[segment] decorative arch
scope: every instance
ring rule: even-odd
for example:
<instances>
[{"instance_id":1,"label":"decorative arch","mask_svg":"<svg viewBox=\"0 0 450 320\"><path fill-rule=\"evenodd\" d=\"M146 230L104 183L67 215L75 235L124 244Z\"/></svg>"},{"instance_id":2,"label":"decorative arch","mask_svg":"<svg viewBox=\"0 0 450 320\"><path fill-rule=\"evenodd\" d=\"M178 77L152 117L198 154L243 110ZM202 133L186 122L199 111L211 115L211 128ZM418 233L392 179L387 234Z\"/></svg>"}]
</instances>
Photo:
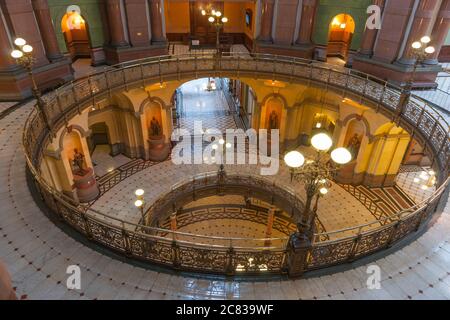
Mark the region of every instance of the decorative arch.
<instances>
[{"instance_id":1,"label":"decorative arch","mask_svg":"<svg viewBox=\"0 0 450 320\"><path fill-rule=\"evenodd\" d=\"M59 140L59 144L58 145L59 149L57 150L58 154L64 149L64 139L67 134L75 130L76 132L77 130L81 138L87 138L91 134L90 130L87 131L82 128L81 126L77 125L71 125L66 127L65 127L61 133Z\"/></svg>"},{"instance_id":2,"label":"decorative arch","mask_svg":"<svg viewBox=\"0 0 450 320\"><path fill-rule=\"evenodd\" d=\"M161 109L166 109L170 108L162 99L156 96L148 96L147 98L142 101L139 107L139 114L142 115L143 115L145 107L150 103L156 103L160 105L161 107Z\"/></svg>"},{"instance_id":3,"label":"decorative arch","mask_svg":"<svg viewBox=\"0 0 450 320\"><path fill-rule=\"evenodd\" d=\"M370 124L364 116L359 114L352 114L348 116L343 120L341 121L336 122L342 127L347 127L348 123L352 120L362 121L363 124L365 128L365 136L369 138L369 140L372 140L373 136L371 134Z\"/></svg>"}]
</instances>

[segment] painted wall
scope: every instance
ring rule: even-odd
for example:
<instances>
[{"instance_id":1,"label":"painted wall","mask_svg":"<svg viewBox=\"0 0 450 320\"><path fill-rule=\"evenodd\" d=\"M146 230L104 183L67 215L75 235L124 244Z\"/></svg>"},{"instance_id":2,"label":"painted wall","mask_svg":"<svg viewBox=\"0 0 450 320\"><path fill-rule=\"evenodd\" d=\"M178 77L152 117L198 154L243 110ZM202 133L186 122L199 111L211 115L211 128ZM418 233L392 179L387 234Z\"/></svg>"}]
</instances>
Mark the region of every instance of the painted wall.
<instances>
[{"instance_id":1,"label":"painted wall","mask_svg":"<svg viewBox=\"0 0 450 320\"><path fill-rule=\"evenodd\" d=\"M366 11L368 7L373 2L370 0L342 0L338 1L334 0L320 0L316 15L315 24L312 37L313 41L317 44L324 45L328 44L329 26L333 18L338 14L345 13L351 15L355 22L355 31L350 48L356 51L359 47L361 42L361 38L365 28L365 24L367 19L367 15Z\"/></svg>"},{"instance_id":2,"label":"painted wall","mask_svg":"<svg viewBox=\"0 0 450 320\"><path fill-rule=\"evenodd\" d=\"M228 22L225 24L224 31L227 33L244 33L246 28L245 23L245 3L241 2L224 2L224 15L228 18Z\"/></svg>"},{"instance_id":3,"label":"painted wall","mask_svg":"<svg viewBox=\"0 0 450 320\"><path fill-rule=\"evenodd\" d=\"M190 24L189 5L189 1L174 1L176 2L165 0L164 3L164 8L166 27L166 33L190 33Z\"/></svg>"},{"instance_id":4,"label":"painted wall","mask_svg":"<svg viewBox=\"0 0 450 320\"><path fill-rule=\"evenodd\" d=\"M62 52L67 53L68 51L65 42L61 26L61 22L66 12L68 6L73 5L78 5L81 10L81 14L87 23L88 27L91 48L94 48L103 46L105 39L101 14L100 9L100 0L79 0L75 1L71 0L48 0L52 19L54 26L59 46Z\"/></svg>"}]
</instances>

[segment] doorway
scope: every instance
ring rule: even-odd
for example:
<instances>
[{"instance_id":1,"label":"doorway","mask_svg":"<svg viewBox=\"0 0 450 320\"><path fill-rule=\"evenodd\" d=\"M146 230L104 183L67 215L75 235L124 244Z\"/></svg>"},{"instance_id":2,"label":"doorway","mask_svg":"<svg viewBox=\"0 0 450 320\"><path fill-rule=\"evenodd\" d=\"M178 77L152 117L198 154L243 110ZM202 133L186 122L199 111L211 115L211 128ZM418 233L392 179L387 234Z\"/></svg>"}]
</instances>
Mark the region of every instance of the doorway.
<instances>
[{"instance_id":1,"label":"doorway","mask_svg":"<svg viewBox=\"0 0 450 320\"><path fill-rule=\"evenodd\" d=\"M90 42L87 23L84 18L76 11L72 11L64 15L61 22L61 26L63 33L66 45L72 61L74 61L80 58L91 58L91 51Z\"/></svg>"},{"instance_id":2,"label":"doorway","mask_svg":"<svg viewBox=\"0 0 450 320\"><path fill-rule=\"evenodd\" d=\"M352 40L355 30L355 20L349 15L344 13L338 15L333 18L330 24L329 29L329 33L327 49L327 57L336 57L344 60L345 62L347 59L349 50L350 50Z\"/></svg>"}]
</instances>

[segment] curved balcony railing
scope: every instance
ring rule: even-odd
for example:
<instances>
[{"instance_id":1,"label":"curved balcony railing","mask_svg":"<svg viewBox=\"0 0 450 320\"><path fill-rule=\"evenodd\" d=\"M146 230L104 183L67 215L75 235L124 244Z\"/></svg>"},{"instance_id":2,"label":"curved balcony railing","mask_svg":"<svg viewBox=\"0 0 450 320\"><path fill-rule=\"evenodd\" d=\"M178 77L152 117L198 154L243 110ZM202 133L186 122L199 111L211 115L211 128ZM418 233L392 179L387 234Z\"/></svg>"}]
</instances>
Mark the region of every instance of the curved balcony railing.
<instances>
[{"instance_id":1,"label":"curved balcony railing","mask_svg":"<svg viewBox=\"0 0 450 320\"><path fill-rule=\"evenodd\" d=\"M302 269L306 271L348 262L388 247L421 228L436 208L449 183L448 174L448 160L450 151L449 126L440 113L424 100L416 96L405 100L401 89L371 76L340 68L336 69L328 65L289 57L263 55L235 54L223 56L204 55L166 56L138 61L116 66L65 85L46 96L46 117L53 132L67 124L69 119L118 90L125 90L157 82L206 76L231 77L250 77L307 83L311 85L324 86L337 91L344 97L355 98L371 106L410 132L425 148L439 174L438 188L432 197L423 202L389 217L390 221L380 225L380 220L363 225L316 235L321 239L323 235L332 240L316 242L307 250ZM80 204L51 187L40 175L39 170L43 150L52 138L42 115L33 110L24 127L23 144L28 168L43 199L50 209L60 218L90 239L129 256L178 269L227 274L272 272L276 273L289 272L293 267L289 262L295 253L285 246L257 247L251 245L253 241L263 242L270 240L276 243L277 239L248 239L250 246L240 247L233 244L233 239L228 239L228 245L201 245L194 240L205 236L173 232L172 240L155 235L144 226L130 223L107 215ZM177 235L192 239L188 241L177 239ZM158 229L167 233L171 231Z\"/></svg>"}]
</instances>

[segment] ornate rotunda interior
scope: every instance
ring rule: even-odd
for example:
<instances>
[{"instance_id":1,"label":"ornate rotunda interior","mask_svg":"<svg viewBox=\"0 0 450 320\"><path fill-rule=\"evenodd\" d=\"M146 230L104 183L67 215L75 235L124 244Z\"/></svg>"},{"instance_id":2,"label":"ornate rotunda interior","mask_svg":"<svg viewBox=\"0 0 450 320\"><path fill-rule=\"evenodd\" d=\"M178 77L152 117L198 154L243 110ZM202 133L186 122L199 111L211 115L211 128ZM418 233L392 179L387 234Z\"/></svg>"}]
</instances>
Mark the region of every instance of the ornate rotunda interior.
<instances>
[{"instance_id":1,"label":"ornate rotunda interior","mask_svg":"<svg viewBox=\"0 0 450 320\"><path fill-rule=\"evenodd\" d=\"M0 300L157 299L245 299L268 300L330 299L367 300L450 299L450 212L448 200L450 140L450 0L354 0L336 1L314 0L193 1L183 0L0 0L0 207Z\"/></svg>"}]
</instances>

